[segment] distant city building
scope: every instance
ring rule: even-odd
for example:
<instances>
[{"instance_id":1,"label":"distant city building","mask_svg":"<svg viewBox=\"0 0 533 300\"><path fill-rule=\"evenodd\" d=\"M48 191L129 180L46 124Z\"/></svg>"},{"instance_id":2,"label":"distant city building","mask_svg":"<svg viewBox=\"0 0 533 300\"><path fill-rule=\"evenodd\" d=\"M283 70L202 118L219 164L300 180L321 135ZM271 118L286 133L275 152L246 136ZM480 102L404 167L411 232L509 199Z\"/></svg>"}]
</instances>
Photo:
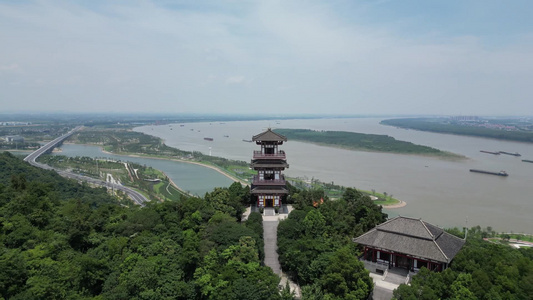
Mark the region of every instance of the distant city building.
<instances>
[{"instance_id":1,"label":"distant city building","mask_svg":"<svg viewBox=\"0 0 533 300\"><path fill-rule=\"evenodd\" d=\"M289 167L286 161L286 156L284 151L278 149L278 146L283 144L284 141L287 141L287 138L274 132L270 129L253 137L252 141L261 146L261 151L253 151L253 156L250 167L258 172L253 178L251 186L251 195L256 198L257 207L280 207L284 196L288 194L285 178L281 171Z\"/></svg>"},{"instance_id":2,"label":"distant city building","mask_svg":"<svg viewBox=\"0 0 533 300\"><path fill-rule=\"evenodd\" d=\"M399 216L379 225L368 232L353 240L354 242L364 246L364 252L363 259L369 261L380 263L388 267L395 267L404 268L412 271L416 271L423 267L431 270L440 271L446 269L466 241L446 232L441 228L418 219Z\"/></svg>"},{"instance_id":3,"label":"distant city building","mask_svg":"<svg viewBox=\"0 0 533 300\"><path fill-rule=\"evenodd\" d=\"M454 121L472 122L478 122L482 120L477 116L453 116L449 118Z\"/></svg>"},{"instance_id":4,"label":"distant city building","mask_svg":"<svg viewBox=\"0 0 533 300\"><path fill-rule=\"evenodd\" d=\"M13 135L15 136L7 136L5 137L5 141L9 143L18 142L24 142L24 138L23 137L18 135Z\"/></svg>"},{"instance_id":5,"label":"distant city building","mask_svg":"<svg viewBox=\"0 0 533 300\"><path fill-rule=\"evenodd\" d=\"M30 125L33 123L31 122L16 122L14 121L10 122L6 122L0 121L0 125L3 126L13 126L26 125Z\"/></svg>"}]
</instances>

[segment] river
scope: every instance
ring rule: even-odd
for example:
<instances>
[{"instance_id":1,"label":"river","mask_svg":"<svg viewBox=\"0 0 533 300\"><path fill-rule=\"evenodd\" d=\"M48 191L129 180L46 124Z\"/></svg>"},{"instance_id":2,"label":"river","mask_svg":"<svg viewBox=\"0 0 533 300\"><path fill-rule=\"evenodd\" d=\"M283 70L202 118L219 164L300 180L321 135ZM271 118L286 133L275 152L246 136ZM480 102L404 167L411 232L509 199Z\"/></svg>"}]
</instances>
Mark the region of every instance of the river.
<instances>
[{"instance_id":1,"label":"river","mask_svg":"<svg viewBox=\"0 0 533 300\"><path fill-rule=\"evenodd\" d=\"M229 178L212 169L198 165L173 161L140 157L134 157L104 153L100 147L87 145L63 144L61 152L54 152L53 155L63 155L72 157L79 156L110 158L110 159L131 162L153 167L166 173L168 177L172 179L180 188L194 195L204 196L206 192L210 192L216 187L227 187L233 183Z\"/></svg>"},{"instance_id":2,"label":"river","mask_svg":"<svg viewBox=\"0 0 533 300\"><path fill-rule=\"evenodd\" d=\"M533 144L408 130L378 124L381 119L369 118L347 119L306 119L271 121L249 121L193 123L138 127L133 130L163 138L167 145L188 151L196 151L232 159L250 161L253 151L258 149L257 145L244 141L268 128L295 128L321 130L336 130L389 135L397 139L437 148L466 156L465 160L453 161L422 156L355 151L322 146L288 140L281 148L286 151L290 168L285 172L288 176L313 178L346 186L387 193L408 203L405 207L386 211L390 216L399 215L419 218L442 227L489 226L498 231L533 233L533 181L533 163L523 163L520 159L533 159ZM506 170L509 174L508 178L468 172L471 168L495 171ZM492 155L479 152L480 150L518 152L523 156ZM209 142L206 137L214 139Z\"/></svg>"}]
</instances>

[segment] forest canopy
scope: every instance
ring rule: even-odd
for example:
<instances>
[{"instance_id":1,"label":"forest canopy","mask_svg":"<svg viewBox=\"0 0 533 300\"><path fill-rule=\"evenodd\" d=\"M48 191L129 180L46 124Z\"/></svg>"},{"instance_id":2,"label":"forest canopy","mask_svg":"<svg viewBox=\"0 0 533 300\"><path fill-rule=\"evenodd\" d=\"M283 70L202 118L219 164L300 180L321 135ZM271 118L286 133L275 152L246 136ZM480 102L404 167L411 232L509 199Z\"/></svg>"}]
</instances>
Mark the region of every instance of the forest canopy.
<instances>
[{"instance_id":1,"label":"forest canopy","mask_svg":"<svg viewBox=\"0 0 533 300\"><path fill-rule=\"evenodd\" d=\"M192 197L160 203L150 203L144 207L125 207L114 203L114 199L102 188L95 189L61 177L54 172L35 168L6 152L0 155L0 299L239 299L281 299L278 287L279 277L262 264L263 250L261 218L252 214L247 222L239 223L237 217L243 206L242 196L246 194L246 188L237 183L227 188L219 188L201 198Z\"/></svg>"},{"instance_id":2,"label":"forest canopy","mask_svg":"<svg viewBox=\"0 0 533 300\"><path fill-rule=\"evenodd\" d=\"M354 189L348 187L340 200L329 201L322 190L302 190L292 195L295 210L291 212L288 218L280 222L278 229L278 250L280 263L284 271L296 282L302 286L302 299L367 299L373 288L373 282L363 264L358 260L359 252L352 241L353 237L360 235L380 223L386 220L387 215L381 212L381 207L376 205L366 196Z\"/></svg>"}]
</instances>

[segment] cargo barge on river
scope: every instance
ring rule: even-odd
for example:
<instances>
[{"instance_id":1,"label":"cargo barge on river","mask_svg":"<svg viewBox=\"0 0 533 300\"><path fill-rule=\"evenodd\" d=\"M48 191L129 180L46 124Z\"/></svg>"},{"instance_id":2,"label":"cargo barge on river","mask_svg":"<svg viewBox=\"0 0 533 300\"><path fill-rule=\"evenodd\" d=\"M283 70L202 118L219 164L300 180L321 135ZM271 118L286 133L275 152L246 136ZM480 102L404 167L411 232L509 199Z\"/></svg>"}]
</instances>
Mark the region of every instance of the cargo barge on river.
<instances>
[{"instance_id":1,"label":"cargo barge on river","mask_svg":"<svg viewBox=\"0 0 533 300\"><path fill-rule=\"evenodd\" d=\"M490 154L496 155L500 155L500 152L496 152L483 150L480 150L480 152Z\"/></svg>"},{"instance_id":2,"label":"cargo barge on river","mask_svg":"<svg viewBox=\"0 0 533 300\"><path fill-rule=\"evenodd\" d=\"M499 153L503 154L510 155L514 156L519 157L522 155L518 153L512 153L503 151L499 151Z\"/></svg>"},{"instance_id":3,"label":"cargo barge on river","mask_svg":"<svg viewBox=\"0 0 533 300\"><path fill-rule=\"evenodd\" d=\"M533 163L533 160L524 160L526 159L522 160L522 162L524 162Z\"/></svg>"},{"instance_id":4,"label":"cargo barge on river","mask_svg":"<svg viewBox=\"0 0 533 300\"><path fill-rule=\"evenodd\" d=\"M509 176L507 175L509 174L504 171L495 172L482 170L474 169L470 169L470 172L480 173L492 175L503 176Z\"/></svg>"}]
</instances>

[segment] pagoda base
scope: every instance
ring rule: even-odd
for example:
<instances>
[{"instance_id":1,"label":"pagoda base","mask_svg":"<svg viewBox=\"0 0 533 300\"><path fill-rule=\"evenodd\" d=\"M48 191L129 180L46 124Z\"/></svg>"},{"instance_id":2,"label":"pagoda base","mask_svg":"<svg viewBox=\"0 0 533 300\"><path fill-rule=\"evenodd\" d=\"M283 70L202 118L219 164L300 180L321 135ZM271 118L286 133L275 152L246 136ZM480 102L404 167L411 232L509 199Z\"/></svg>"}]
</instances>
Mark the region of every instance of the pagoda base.
<instances>
[{"instance_id":1,"label":"pagoda base","mask_svg":"<svg viewBox=\"0 0 533 300\"><path fill-rule=\"evenodd\" d=\"M280 207L282 204L281 199L282 201L282 196L280 195L258 195L257 198L257 202L256 202L258 207Z\"/></svg>"}]
</instances>

